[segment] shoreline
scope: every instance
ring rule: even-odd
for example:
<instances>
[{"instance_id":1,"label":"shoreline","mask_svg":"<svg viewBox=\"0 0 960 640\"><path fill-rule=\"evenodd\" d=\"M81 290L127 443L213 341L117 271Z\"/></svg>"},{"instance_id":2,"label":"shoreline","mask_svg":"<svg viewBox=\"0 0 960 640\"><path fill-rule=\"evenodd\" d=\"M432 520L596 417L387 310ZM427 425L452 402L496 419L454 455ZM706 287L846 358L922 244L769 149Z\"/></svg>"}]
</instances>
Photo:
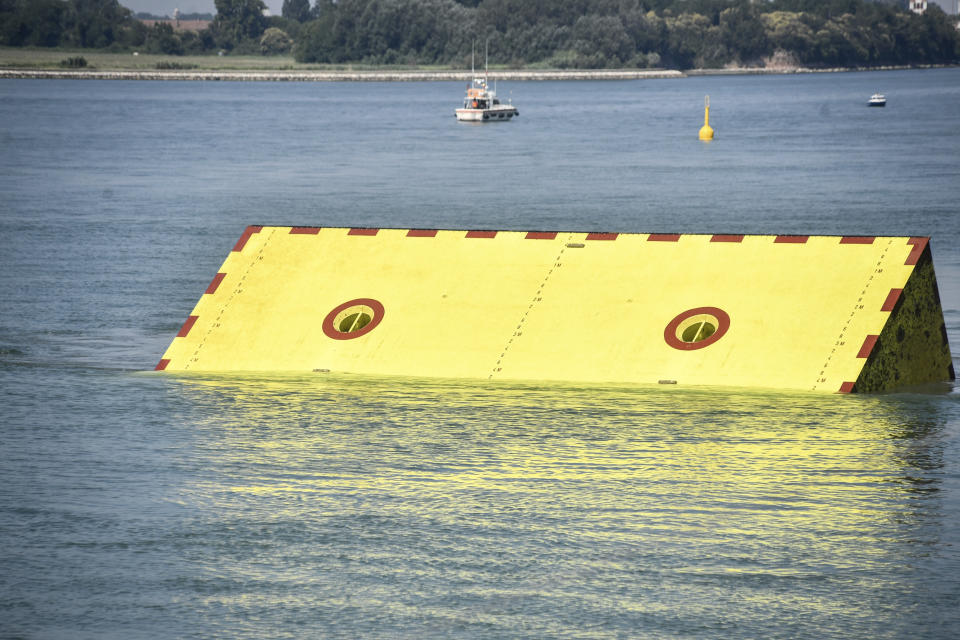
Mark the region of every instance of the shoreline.
<instances>
[{"instance_id":1,"label":"shoreline","mask_svg":"<svg viewBox=\"0 0 960 640\"><path fill-rule=\"evenodd\" d=\"M0 78L39 79L155 80L183 81L309 82L412 82L435 81L470 81L475 75L468 71L259 71L149 70L136 71L130 70L99 71L95 70L54 70L0 69ZM541 80L623 80L684 77L684 73L673 70L618 70L538 71L490 71L488 77L494 80L532 81Z\"/></svg>"},{"instance_id":2,"label":"shoreline","mask_svg":"<svg viewBox=\"0 0 960 640\"><path fill-rule=\"evenodd\" d=\"M0 69L0 79L63 79L118 80L242 82L387 82L470 81L475 74L465 71L284 71L202 70L65 70L15 69ZM500 70L488 72L492 80L523 81L620 80L665 79L721 75L778 75L945 68L942 64L926 66L913 66L815 69L809 68L747 68L679 70Z\"/></svg>"}]
</instances>

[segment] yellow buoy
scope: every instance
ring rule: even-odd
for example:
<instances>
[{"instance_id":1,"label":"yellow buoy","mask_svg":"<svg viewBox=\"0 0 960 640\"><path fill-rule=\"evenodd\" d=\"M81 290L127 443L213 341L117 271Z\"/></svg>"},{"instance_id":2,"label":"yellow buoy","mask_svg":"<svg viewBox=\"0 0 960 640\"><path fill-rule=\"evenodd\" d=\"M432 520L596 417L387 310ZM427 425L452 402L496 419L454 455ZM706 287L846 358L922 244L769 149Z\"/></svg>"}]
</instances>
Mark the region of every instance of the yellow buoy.
<instances>
[{"instance_id":1,"label":"yellow buoy","mask_svg":"<svg viewBox=\"0 0 960 640\"><path fill-rule=\"evenodd\" d=\"M709 94L705 98L705 107L704 124L699 131L699 140L713 140L714 132L709 123Z\"/></svg>"}]
</instances>

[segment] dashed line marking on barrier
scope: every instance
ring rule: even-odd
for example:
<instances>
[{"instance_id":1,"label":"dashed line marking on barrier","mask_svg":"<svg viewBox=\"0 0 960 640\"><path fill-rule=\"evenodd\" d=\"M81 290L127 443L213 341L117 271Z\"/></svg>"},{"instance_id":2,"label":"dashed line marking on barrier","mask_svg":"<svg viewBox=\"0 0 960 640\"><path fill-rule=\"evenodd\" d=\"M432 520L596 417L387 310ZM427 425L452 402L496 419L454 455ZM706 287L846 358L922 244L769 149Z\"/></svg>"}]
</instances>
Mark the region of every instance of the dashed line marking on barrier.
<instances>
[{"instance_id":1,"label":"dashed line marking on barrier","mask_svg":"<svg viewBox=\"0 0 960 640\"><path fill-rule=\"evenodd\" d=\"M210 324L183 368L185 370L189 369L191 364L199 361L199 354L212 332L220 327L224 313L235 297L243 292L243 286L249 272L258 262L262 262L264 258L264 253L269 241L276 229L271 228L256 254L254 254L227 297L222 303L216 316ZM262 233L264 226L249 226L244 232L233 251L242 251L252 233ZM213 293L210 289L216 292L227 273L218 273L214 280L208 288L208 292ZM187 328L188 333L199 316L190 316L194 319ZM186 333L182 336L178 334L178 337L185 337ZM319 231L319 227L314 227Z\"/></svg>"},{"instance_id":2,"label":"dashed line marking on barrier","mask_svg":"<svg viewBox=\"0 0 960 640\"><path fill-rule=\"evenodd\" d=\"M893 241L889 239L883 249L879 258L866 281L831 350L827 357L811 390L816 390L819 384L825 383L827 379L825 375L829 368L837 348L845 346L847 341L847 333L853 320L858 313L864 310L864 299L877 273L881 273L886 255L890 249ZM840 244L855 244L862 245L873 244L876 238L871 236L845 236L840 239ZM871 341L871 335L868 335L857 355L858 358L866 358L876 341L876 337ZM850 391L855 383L850 382ZM843 391L845 383L841 387L841 392L850 392ZM866 355L860 356L866 350Z\"/></svg>"},{"instance_id":3,"label":"dashed line marking on barrier","mask_svg":"<svg viewBox=\"0 0 960 640\"><path fill-rule=\"evenodd\" d=\"M536 305L542 301L544 289L554 271L562 266L562 257L567 247L567 243L561 243L560 250L555 259L552 265L541 282L528 307L520 319L513 333L504 346L501 353L487 379L492 379L494 375L502 371L502 363L510 349L514 340L522 336L524 325L529 315ZM568 241L572 236L572 234L568 234ZM555 238L557 233L552 234Z\"/></svg>"}]
</instances>

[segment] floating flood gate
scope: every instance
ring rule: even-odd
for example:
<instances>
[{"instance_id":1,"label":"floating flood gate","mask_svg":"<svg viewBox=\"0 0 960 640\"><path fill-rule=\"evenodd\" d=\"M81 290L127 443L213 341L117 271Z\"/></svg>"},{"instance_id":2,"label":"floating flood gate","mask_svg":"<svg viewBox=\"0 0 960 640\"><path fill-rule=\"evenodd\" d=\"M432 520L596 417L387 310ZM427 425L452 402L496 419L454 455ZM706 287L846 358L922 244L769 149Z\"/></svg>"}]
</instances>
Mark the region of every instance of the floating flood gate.
<instances>
[{"instance_id":1,"label":"floating flood gate","mask_svg":"<svg viewBox=\"0 0 960 640\"><path fill-rule=\"evenodd\" d=\"M871 392L955 378L927 237L762 236L475 231L251 226L247 228L156 367L168 371L322 371L388 375L789 388L830 392Z\"/></svg>"}]
</instances>

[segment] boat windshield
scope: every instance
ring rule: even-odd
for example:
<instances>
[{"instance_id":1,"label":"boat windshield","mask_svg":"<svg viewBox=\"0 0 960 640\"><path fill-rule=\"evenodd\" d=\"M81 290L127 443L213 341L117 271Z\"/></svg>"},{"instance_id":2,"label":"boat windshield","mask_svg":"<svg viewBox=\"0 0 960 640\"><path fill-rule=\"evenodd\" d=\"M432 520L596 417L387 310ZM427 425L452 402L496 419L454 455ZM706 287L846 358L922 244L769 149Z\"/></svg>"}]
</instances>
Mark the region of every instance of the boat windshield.
<instances>
[{"instance_id":1,"label":"boat windshield","mask_svg":"<svg viewBox=\"0 0 960 640\"><path fill-rule=\"evenodd\" d=\"M468 96L464 102L464 107L467 108L480 109L484 109L488 107L488 100L483 98L473 97Z\"/></svg>"}]
</instances>

